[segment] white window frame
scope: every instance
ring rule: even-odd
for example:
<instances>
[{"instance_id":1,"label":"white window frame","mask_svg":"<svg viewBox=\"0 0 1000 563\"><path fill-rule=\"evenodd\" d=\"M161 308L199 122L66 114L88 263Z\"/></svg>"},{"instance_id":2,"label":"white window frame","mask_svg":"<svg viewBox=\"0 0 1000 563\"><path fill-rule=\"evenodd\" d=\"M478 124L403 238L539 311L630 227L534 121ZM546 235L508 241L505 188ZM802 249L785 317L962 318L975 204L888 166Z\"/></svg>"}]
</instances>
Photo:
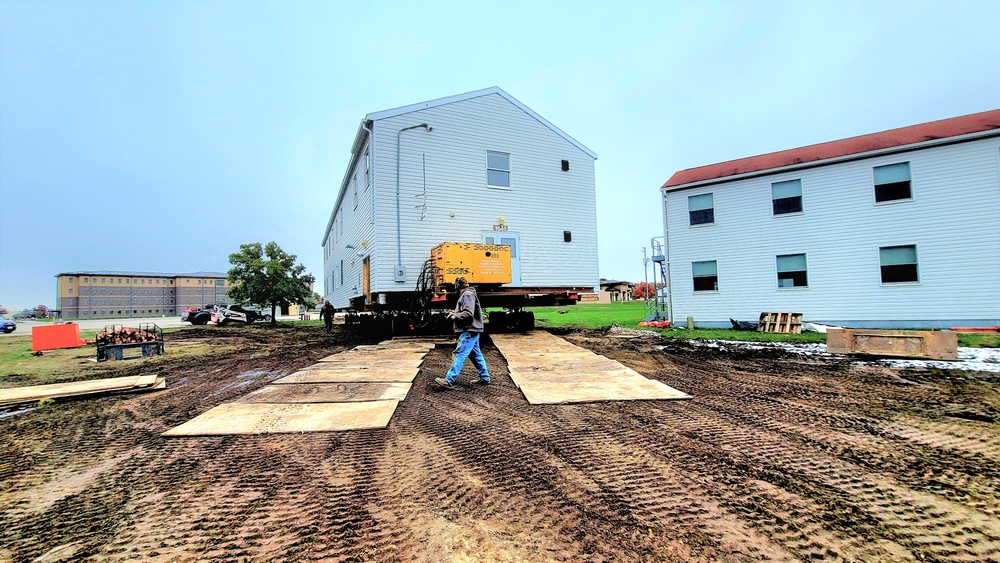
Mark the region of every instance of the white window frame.
<instances>
[{"instance_id":1,"label":"white window frame","mask_svg":"<svg viewBox=\"0 0 1000 563\"><path fill-rule=\"evenodd\" d=\"M894 162L886 164L872 166L871 170L873 191L872 192L873 201L875 205L889 205L912 201L914 198L913 169L911 161L903 161L899 162ZM895 166L902 165L906 165L908 173L908 184L909 197L905 198L898 198L881 201L877 200L877 190L878 186L886 184L876 184L875 175L875 169L884 168Z\"/></svg>"},{"instance_id":2,"label":"white window frame","mask_svg":"<svg viewBox=\"0 0 1000 563\"><path fill-rule=\"evenodd\" d=\"M499 189L506 189L508 190L513 188L512 165L512 157L511 153L494 150L486 150L486 183L488 188ZM499 155L503 155L507 157L507 169L497 168L492 167L489 165L490 153ZM490 184L490 171L503 172L507 174L507 186L497 185Z\"/></svg>"},{"instance_id":3,"label":"white window frame","mask_svg":"<svg viewBox=\"0 0 1000 563\"><path fill-rule=\"evenodd\" d=\"M780 290L794 290L809 289L808 260L807 253L801 252L799 253L794 253L778 255L775 256L775 268L777 288ZM801 256L805 262L805 270L788 270L785 272L796 272L800 271L805 272L806 277L806 281L805 285L798 285L782 286L780 277L779 277L782 272L778 268L779 258L788 257L793 257L796 256Z\"/></svg>"},{"instance_id":4,"label":"white window frame","mask_svg":"<svg viewBox=\"0 0 1000 563\"><path fill-rule=\"evenodd\" d=\"M920 284L920 266L919 249L917 244L890 244L892 245L879 246L876 251L877 262L879 266L879 275L880 285L887 287L891 287L904 285L916 285ZM887 282L883 280L882 269L884 266L882 262L882 250L893 248L906 248L912 246L915 259L914 265L916 269L916 280L898 281L893 281Z\"/></svg>"},{"instance_id":5,"label":"white window frame","mask_svg":"<svg viewBox=\"0 0 1000 563\"><path fill-rule=\"evenodd\" d=\"M688 205L688 226L693 228L707 226L715 225L716 220L715 213L716 206L714 200L714 192L708 192L708 193L689 195L687 199ZM692 211L691 208L691 202L692 198L704 197L705 196L709 196L712 201L712 206L709 208L700 209ZM711 208L712 212L712 219L711 221L696 223L692 223L692 218L691 213L695 211L703 211Z\"/></svg>"},{"instance_id":6,"label":"white window frame","mask_svg":"<svg viewBox=\"0 0 1000 563\"><path fill-rule=\"evenodd\" d=\"M780 217L800 215L804 213L804 199L802 191L802 182L801 178L793 178L793 179L771 182L770 186L771 194L771 209L773 217ZM775 211L774 207L776 199L791 199L789 198L775 198L774 195L775 186L781 184L789 184L793 182L798 182L798 196L800 210L778 213Z\"/></svg>"},{"instance_id":7,"label":"white window frame","mask_svg":"<svg viewBox=\"0 0 1000 563\"><path fill-rule=\"evenodd\" d=\"M698 260L691 262L691 270L692 292L696 294L713 293L719 293L719 282L720 280L718 264L718 260ZM695 277L709 277L707 276L696 276L694 272L694 264L708 263L710 262L715 264L715 289L696 289L695 284Z\"/></svg>"}]
</instances>

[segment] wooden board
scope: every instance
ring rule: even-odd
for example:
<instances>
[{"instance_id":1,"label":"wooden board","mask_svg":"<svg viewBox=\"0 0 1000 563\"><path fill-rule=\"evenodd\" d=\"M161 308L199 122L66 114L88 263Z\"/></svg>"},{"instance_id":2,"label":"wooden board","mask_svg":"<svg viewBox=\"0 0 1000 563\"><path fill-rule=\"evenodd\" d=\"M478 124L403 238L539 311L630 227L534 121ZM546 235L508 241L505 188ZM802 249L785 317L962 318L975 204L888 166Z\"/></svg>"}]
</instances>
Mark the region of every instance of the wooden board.
<instances>
[{"instance_id":1,"label":"wooden board","mask_svg":"<svg viewBox=\"0 0 1000 563\"><path fill-rule=\"evenodd\" d=\"M579 378L571 383L547 381L532 379L522 384L515 380L528 402L533 405L546 404L561 404L606 401L660 400L690 399L690 396L660 382L648 379L637 374L633 377L611 377Z\"/></svg>"},{"instance_id":2,"label":"wooden board","mask_svg":"<svg viewBox=\"0 0 1000 563\"><path fill-rule=\"evenodd\" d=\"M270 385L249 394L236 401L242 403L322 403L355 402L396 399L400 401L404 400L411 386L409 383L334 383L332 384L300 384Z\"/></svg>"},{"instance_id":3,"label":"wooden board","mask_svg":"<svg viewBox=\"0 0 1000 563\"><path fill-rule=\"evenodd\" d=\"M37 401L44 398L55 398L132 390L159 389L165 387L165 378L153 375L119 377L93 380L0 389L0 404L16 404Z\"/></svg>"},{"instance_id":4,"label":"wooden board","mask_svg":"<svg viewBox=\"0 0 1000 563\"><path fill-rule=\"evenodd\" d=\"M856 354L944 360L957 360L958 339L956 333L951 331L918 331L862 329L832 329L827 330L827 345L829 353L846 354Z\"/></svg>"},{"instance_id":5,"label":"wooden board","mask_svg":"<svg viewBox=\"0 0 1000 563\"><path fill-rule=\"evenodd\" d=\"M261 403L230 403L220 405L177 427L163 433L163 436L192 436L340 431L360 429L385 428L400 401L394 400L338 403L281 404Z\"/></svg>"},{"instance_id":6,"label":"wooden board","mask_svg":"<svg viewBox=\"0 0 1000 563\"><path fill-rule=\"evenodd\" d=\"M530 404L555 404L603 401L685 399L692 397L660 382L649 379L618 362L571 344L561 338L542 331L536 331L526 334L512 335L500 334L492 336L493 342L505 357L513 380Z\"/></svg>"},{"instance_id":7,"label":"wooden board","mask_svg":"<svg viewBox=\"0 0 1000 563\"><path fill-rule=\"evenodd\" d=\"M313 366L307 369L296 372L273 382L273 384L332 383L411 383L420 369L415 367L364 369L353 367L333 367L325 368Z\"/></svg>"}]
</instances>

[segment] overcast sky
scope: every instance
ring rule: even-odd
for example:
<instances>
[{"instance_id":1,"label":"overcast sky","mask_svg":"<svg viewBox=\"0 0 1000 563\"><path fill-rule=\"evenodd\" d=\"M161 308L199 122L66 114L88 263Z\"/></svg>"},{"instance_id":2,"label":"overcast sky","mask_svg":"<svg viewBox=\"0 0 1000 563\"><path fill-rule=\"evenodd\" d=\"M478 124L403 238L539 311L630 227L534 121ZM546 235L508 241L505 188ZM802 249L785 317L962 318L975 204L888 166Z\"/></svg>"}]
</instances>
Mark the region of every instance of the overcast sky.
<instances>
[{"instance_id":1,"label":"overcast sky","mask_svg":"<svg viewBox=\"0 0 1000 563\"><path fill-rule=\"evenodd\" d=\"M154 2L0 1L0 304L12 310L56 303L55 274L74 270L228 271L228 256L242 243L275 241L322 281L322 237L360 120L368 113L497 85L599 155L596 167L600 276L637 281L643 279L642 248L663 231L658 187L677 170L940 119L1000 108L1000 1L741 2L435 1L282 2L216 1Z\"/></svg>"}]
</instances>

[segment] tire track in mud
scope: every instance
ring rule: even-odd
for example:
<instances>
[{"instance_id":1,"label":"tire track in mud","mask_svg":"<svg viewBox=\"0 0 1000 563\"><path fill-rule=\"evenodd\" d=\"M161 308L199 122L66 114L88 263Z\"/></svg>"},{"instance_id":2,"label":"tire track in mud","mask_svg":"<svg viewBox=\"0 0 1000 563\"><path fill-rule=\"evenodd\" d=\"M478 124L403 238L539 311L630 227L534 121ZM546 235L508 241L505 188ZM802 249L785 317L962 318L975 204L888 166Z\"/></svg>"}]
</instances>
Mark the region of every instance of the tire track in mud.
<instances>
[{"instance_id":1,"label":"tire track in mud","mask_svg":"<svg viewBox=\"0 0 1000 563\"><path fill-rule=\"evenodd\" d=\"M983 502L962 506L898 484L895 478L869 471L825 454L817 445L825 446L839 434L823 424L813 424L803 427L771 421L783 418L782 408L766 397L760 398L753 396L781 394L775 387L775 378L764 379L754 376L750 384L743 383L743 372L737 376L742 397L740 401L722 400L717 392L702 400L695 389L685 388L671 369L671 377L665 381L696 395L692 408L703 405L706 410L686 432L707 444L725 444L726 461L738 472L758 473L766 481L790 479L797 485L816 489L811 495L823 498L830 488L847 503L853 513L859 509L874 518L872 530L912 549L911 556L959 560L986 560L998 554L1000 530L991 510L983 512ZM689 367L685 371L695 371L688 383L714 380L711 373ZM882 447L892 449L896 444L886 442L886 436L878 434L861 438L882 441ZM863 426L877 428L879 420L864 420ZM861 558L886 557L886 553L866 553ZM857 532L858 521L852 518L851 533ZM801 554L805 556L830 556L821 552ZM889 546L893 558L903 555ZM678 425L690 424L691 420L675 420ZM943 464L956 459L954 455L945 457ZM992 488L995 500L995 481L985 483ZM801 412L790 418L802 421ZM982 472L983 465L980 459L976 472ZM891 528L891 533L885 535L881 528ZM843 442L853 442L852 436Z\"/></svg>"},{"instance_id":2,"label":"tire track in mud","mask_svg":"<svg viewBox=\"0 0 1000 563\"><path fill-rule=\"evenodd\" d=\"M801 362L781 352L704 351L688 344L632 343L571 336L571 340L696 396L692 401L625 402L531 407L512 383L502 357L486 339L483 345L495 384L438 392L430 381L445 372L450 359L448 347L433 349L386 430L288 435L164 439L158 433L209 408L260 387L279 376L353 344L345 341L301 338L307 331L287 331L287 339L247 332L242 345L213 360L175 366L167 394L68 403L53 411L0 422L0 446L16 453L0 462L0 541L14 561L27 561L59 545L74 544L75 557L149 561L250 560L436 561L445 560L550 561L831 560L1000 561L1000 523L993 511L998 504L993 423L943 418L947 405L931 388L891 385L877 373L834 360ZM470 365L462 379L475 378Z\"/></svg>"}]
</instances>

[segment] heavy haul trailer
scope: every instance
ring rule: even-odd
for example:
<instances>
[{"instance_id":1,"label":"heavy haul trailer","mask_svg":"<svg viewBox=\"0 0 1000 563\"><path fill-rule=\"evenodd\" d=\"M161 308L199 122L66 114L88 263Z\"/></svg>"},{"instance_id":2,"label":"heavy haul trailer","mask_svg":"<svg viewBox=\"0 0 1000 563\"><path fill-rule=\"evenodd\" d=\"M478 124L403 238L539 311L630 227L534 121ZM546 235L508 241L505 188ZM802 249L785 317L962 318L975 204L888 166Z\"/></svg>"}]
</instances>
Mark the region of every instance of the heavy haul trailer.
<instances>
[{"instance_id":1,"label":"heavy haul trailer","mask_svg":"<svg viewBox=\"0 0 1000 563\"><path fill-rule=\"evenodd\" d=\"M485 309L499 309L487 313L487 332L529 331L534 325L534 314L523 309L530 306L575 305L583 288L508 287L512 280L511 247L507 245L461 242L444 242L431 249L429 258L423 265L413 290L387 293L383 301L367 303L363 297L352 301L352 309L344 319L347 325L360 327L367 332L390 333L394 335L447 333L451 331L451 322L446 319L446 312L453 309L459 297L454 285L457 278L464 277L476 290L481 306Z\"/></svg>"}]
</instances>

